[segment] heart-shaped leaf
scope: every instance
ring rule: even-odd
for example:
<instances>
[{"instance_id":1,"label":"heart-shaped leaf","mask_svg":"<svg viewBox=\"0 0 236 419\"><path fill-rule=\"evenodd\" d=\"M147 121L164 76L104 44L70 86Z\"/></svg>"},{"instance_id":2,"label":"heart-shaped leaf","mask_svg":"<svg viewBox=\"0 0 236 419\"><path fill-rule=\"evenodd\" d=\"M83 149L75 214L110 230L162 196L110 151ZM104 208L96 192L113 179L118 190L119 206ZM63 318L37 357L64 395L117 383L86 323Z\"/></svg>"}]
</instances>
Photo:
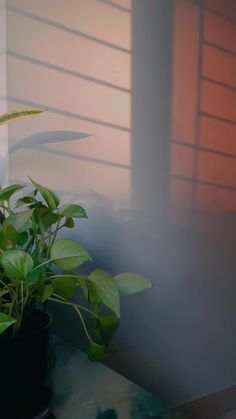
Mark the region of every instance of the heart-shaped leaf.
<instances>
[{"instance_id":1,"label":"heart-shaped leaf","mask_svg":"<svg viewBox=\"0 0 236 419\"><path fill-rule=\"evenodd\" d=\"M68 228L72 228L76 225L75 224L72 218L68 217L66 217L66 219L64 223L64 226Z\"/></svg>"},{"instance_id":2,"label":"heart-shaped leaf","mask_svg":"<svg viewBox=\"0 0 236 419\"><path fill-rule=\"evenodd\" d=\"M63 276L57 276L57 277L53 279L52 284L53 284L54 292L65 298L71 298L74 294L76 290L76 281L74 277L65 276L61 275Z\"/></svg>"},{"instance_id":3,"label":"heart-shaped leaf","mask_svg":"<svg viewBox=\"0 0 236 419\"><path fill-rule=\"evenodd\" d=\"M14 244L18 243L17 242L18 237L17 232L13 225L9 224L3 224L3 226L2 231L5 236L6 237Z\"/></svg>"},{"instance_id":4,"label":"heart-shaped leaf","mask_svg":"<svg viewBox=\"0 0 236 419\"><path fill-rule=\"evenodd\" d=\"M115 315L112 315L108 316L99 316L97 320L96 329L95 331L98 338L103 342L107 344L115 332L119 324L119 320Z\"/></svg>"},{"instance_id":5,"label":"heart-shaped leaf","mask_svg":"<svg viewBox=\"0 0 236 419\"><path fill-rule=\"evenodd\" d=\"M3 251L11 249L13 246L12 242L2 233L4 232L0 232L0 249Z\"/></svg>"},{"instance_id":6,"label":"heart-shaped leaf","mask_svg":"<svg viewBox=\"0 0 236 419\"><path fill-rule=\"evenodd\" d=\"M89 304L95 304L97 305L101 303L101 300L97 293L95 288L93 284L91 283L87 283L89 284L88 288L88 292L87 295Z\"/></svg>"},{"instance_id":7,"label":"heart-shaped leaf","mask_svg":"<svg viewBox=\"0 0 236 419\"><path fill-rule=\"evenodd\" d=\"M75 268L83 264L83 263L91 261L91 257L87 251L78 243L70 239L59 239L52 244L51 251L51 258L58 267L67 271Z\"/></svg>"},{"instance_id":8,"label":"heart-shaped leaf","mask_svg":"<svg viewBox=\"0 0 236 419\"><path fill-rule=\"evenodd\" d=\"M30 196L25 196L21 198L18 199L16 205L17 208L24 206L24 205L28 205L36 203L37 201L34 197L29 195Z\"/></svg>"},{"instance_id":9,"label":"heart-shaped leaf","mask_svg":"<svg viewBox=\"0 0 236 419\"><path fill-rule=\"evenodd\" d=\"M86 212L84 208L78 205L74 204L67 204L69 205L64 205L59 208L59 213L62 217L63 216L74 218L87 218L87 216Z\"/></svg>"},{"instance_id":10,"label":"heart-shaped leaf","mask_svg":"<svg viewBox=\"0 0 236 419\"><path fill-rule=\"evenodd\" d=\"M0 312L0 334L1 334L13 324L16 323L17 320L14 318L10 316L5 314L5 313Z\"/></svg>"},{"instance_id":11,"label":"heart-shaped leaf","mask_svg":"<svg viewBox=\"0 0 236 419\"><path fill-rule=\"evenodd\" d=\"M76 282L77 286L79 286L81 288L83 295L86 300L88 300L88 284L87 277L86 275L78 274L77 275Z\"/></svg>"},{"instance_id":12,"label":"heart-shaped leaf","mask_svg":"<svg viewBox=\"0 0 236 419\"><path fill-rule=\"evenodd\" d=\"M24 186L19 184L15 184L13 185L12 185L0 190L0 201L8 201L13 194L24 187Z\"/></svg>"},{"instance_id":13,"label":"heart-shaped leaf","mask_svg":"<svg viewBox=\"0 0 236 419\"><path fill-rule=\"evenodd\" d=\"M43 303L48 300L53 293L54 289L52 284L46 284L42 286L40 290L40 301Z\"/></svg>"},{"instance_id":14,"label":"heart-shaped leaf","mask_svg":"<svg viewBox=\"0 0 236 419\"><path fill-rule=\"evenodd\" d=\"M42 223L44 227L46 230L54 224L57 223L59 218L58 215L52 212L47 213L49 214L44 215L42 219Z\"/></svg>"},{"instance_id":15,"label":"heart-shaped leaf","mask_svg":"<svg viewBox=\"0 0 236 419\"><path fill-rule=\"evenodd\" d=\"M2 255L1 262L5 272L8 277L13 279L20 280L25 280L30 271L32 270L33 266L33 260L30 255L25 252L21 250L7 250L9 251L5 251Z\"/></svg>"},{"instance_id":16,"label":"heart-shaped leaf","mask_svg":"<svg viewBox=\"0 0 236 419\"><path fill-rule=\"evenodd\" d=\"M92 283L96 293L100 300L100 302L110 309L119 319L120 315L120 304L119 293L117 288L110 274L104 270L96 269L89 275L88 279Z\"/></svg>"},{"instance_id":17,"label":"heart-shaped leaf","mask_svg":"<svg viewBox=\"0 0 236 419\"><path fill-rule=\"evenodd\" d=\"M4 222L4 225L12 225L15 229L17 232L23 231L27 228L25 228L26 224L28 229L28 223L29 221L32 216L33 212L33 210L28 210L22 212L11 214L10 215Z\"/></svg>"},{"instance_id":18,"label":"heart-shaped leaf","mask_svg":"<svg viewBox=\"0 0 236 419\"><path fill-rule=\"evenodd\" d=\"M47 204L49 208L53 209L57 208L57 207L60 203L58 196L52 191L40 184L34 181L33 179L29 178L32 183L34 186L40 193L44 199Z\"/></svg>"},{"instance_id":19,"label":"heart-shaped leaf","mask_svg":"<svg viewBox=\"0 0 236 419\"><path fill-rule=\"evenodd\" d=\"M119 291L120 295L121 295L125 296L134 294L142 291L148 288L151 288L152 286L151 282L148 279L141 275L133 273L121 273L113 278Z\"/></svg>"},{"instance_id":20,"label":"heart-shaped leaf","mask_svg":"<svg viewBox=\"0 0 236 419\"><path fill-rule=\"evenodd\" d=\"M41 203L37 203L38 206L37 207L33 209L33 216L34 220L38 227L38 229L41 233L42 232L43 226L43 217L44 217L50 213L50 209Z\"/></svg>"}]
</instances>

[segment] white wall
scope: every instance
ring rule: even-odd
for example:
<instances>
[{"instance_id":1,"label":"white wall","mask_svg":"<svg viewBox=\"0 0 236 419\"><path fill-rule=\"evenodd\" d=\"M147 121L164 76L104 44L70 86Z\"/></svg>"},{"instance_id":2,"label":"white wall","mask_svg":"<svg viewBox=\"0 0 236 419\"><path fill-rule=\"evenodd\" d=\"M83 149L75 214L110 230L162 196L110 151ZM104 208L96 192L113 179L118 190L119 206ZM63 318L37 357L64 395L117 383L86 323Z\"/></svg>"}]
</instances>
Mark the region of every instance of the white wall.
<instances>
[{"instance_id":1,"label":"white wall","mask_svg":"<svg viewBox=\"0 0 236 419\"><path fill-rule=\"evenodd\" d=\"M10 180L24 181L28 175L58 190L65 199L73 199L92 190L104 196L93 196L93 204L88 205L90 220L79 227L80 238L95 256L95 263L115 271L134 270L150 276L154 285L152 290L123 302L122 310L123 321L116 339L121 351L113 363L120 371L154 391L162 393L178 404L235 384L236 370L235 352L236 342L235 276L234 247L227 239L214 239L209 235L175 224L169 213L169 143L171 95L172 23L172 1L152 0L134 0L132 8L129 0L106 2L99 0L57 0L34 2L23 0L7 0L7 67L9 107L38 106L49 109L43 116L11 125L9 130L10 160ZM64 334L78 342L76 331L72 333L64 328ZM106 197L113 201L115 212ZM91 135L84 139L82 134Z\"/></svg>"}]
</instances>

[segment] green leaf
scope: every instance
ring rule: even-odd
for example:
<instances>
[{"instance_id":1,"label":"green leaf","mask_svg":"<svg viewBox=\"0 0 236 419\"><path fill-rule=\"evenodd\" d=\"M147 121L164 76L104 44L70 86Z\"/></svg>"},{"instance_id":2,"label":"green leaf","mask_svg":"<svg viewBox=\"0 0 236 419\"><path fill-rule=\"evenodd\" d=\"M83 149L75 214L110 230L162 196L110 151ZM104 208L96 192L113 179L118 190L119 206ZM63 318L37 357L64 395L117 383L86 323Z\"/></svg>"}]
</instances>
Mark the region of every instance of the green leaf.
<instances>
[{"instance_id":1,"label":"green leaf","mask_svg":"<svg viewBox=\"0 0 236 419\"><path fill-rule=\"evenodd\" d=\"M17 200L16 207L17 208L21 207L22 206L31 204L39 202L34 198L35 197L28 195L30 196L25 196Z\"/></svg>"},{"instance_id":2,"label":"green leaf","mask_svg":"<svg viewBox=\"0 0 236 419\"><path fill-rule=\"evenodd\" d=\"M109 340L110 340L117 328L119 324L119 320L115 315L111 315L109 316L99 316L97 320L96 326L96 330L95 331L98 338L103 342L107 344Z\"/></svg>"},{"instance_id":3,"label":"green leaf","mask_svg":"<svg viewBox=\"0 0 236 419\"><path fill-rule=\"evenodd\" d=\"M28 224L28 222L32 216L33 212L33 210L27 210L27 211L11 214L10 215L10 216L6 218L3 225L12 225L15 229L16 231L21 232L19 231L24 231L27 224L27 228L29 227Z\"/></svg>"},{"instance_id":4,"label":"green leaf","mask_svg":"<svg viewBox=\"0 0 236 419\"><path fill-rule=\"evenodd\" d=\"M72 218L87 218L87 215L85 209L78 205L74 204L67 204L69 205L64 205L59 208L59 214L62 216L64 216Z\"/></svg>"},{"instance_id":5,"label":"green leaf","mask_svg":"<svg viewBox=\"0 0 236 419\"><path fill-rule=\"evenodd\" d=\"M27 277L27 283L31 284L35 284L40 281L41 281L42 278L44 273L44 267L40 267L40 268L34 270L29 273ZM34 268L38 266L39 265L41 261L36 257L34 257L33 260L34 264Z\"/></svg>"},{"instance_id":6,"label":"green leaf","mask_svg":"<svg viewBox=\"0 0 236 419\"><path fill-rule=\"evenodd\" d=\"M52 282L54 290L55 293L65 298L71 298L74 294L76 290L76 282L75 278L66 276L64 278L63 274L62 276L54 278Z\"/></svg>"},{"instance_id":7,"label":"green leaf","mask_svg":"<svg viewBox=\"0 0 236 419\"><path fill-rule=\"evenodd\" d=\"M83 263L88 262L92 260L88 252L78 243L70 239L59 239L54 242L51 248L51 258L58 267L67 271L75 268L83 264Z\"/></svg>"},{"instance_id":8,"label":"green leaf","mask_svg":"<svg viewBox=\"0 0 236 419\"><path fill-rule=\"evenodd\" d=\"M37 203L37 204L40 205L33 209L33 216L34 220L38 227L39 232L41 233L43 229L43 217L50 213L50 209L41 203Z\"/></svg>"},{"instance_id":9,"label":"green leaf","mask_svg":"<svg viewBox=\"0 0 236 419\"><path fill-rule=\"evenodd\" d=\"M25 280L30 271L32 270L33 266L33 261L30 255L25 252L21 250L7 250L9 251L5 251L2 255L1 262L5 272L7 276L13 279L20 280Z\"/></svg>"},{"instance_id":10,"label":"green leaf","mask_svg":"<svg viewBox=\"0 0 236 419\"><path fill-rule=\"evenodd\" d=\"M87 276L79 274L77 274L76 283L81 289L84 297L87 301L88 299L88 289L87 280Z\"/></svg>"},{"instance_id":11,"label":"green leaf","mask_svg":"<svg viewBox=\"0 0 236 419\"><path fill-rule=\"evenodd\" d=\"M88 352L88 356L90 360L95 362L99 361L103 361L116 352L118 351L114 348L107 348L106 346L100 345L94 342L90 341L89 343Z\"/></svg>"},{"instance_id":12,"label":"green leaf","mask_svg":"<svg viewBox=\"0 0 236 419\"><path fill-rule=\"evenodd\" d=\"M13 248L14 247L15 247L17 239L17 233L14 227L10 225L5 225L5 223L2 227L2 231L0 231L0 248L3 250L8 250Z\"/></svg>"},{"instance_id":13,"label":"green leaf","mask_svg":"<svg viewBox=\"0 0 236 419\"><path fill-rule=\"evenodd\" d=\"M11 249L13 246L12 242L2 233L4 232L0 232L0 249L4 251L7 250Z\"/></svg>"},{"instance_id":14,"label":"green leaf","mask_svg":"<svg viewBox=\"0 0 236 419\"><path fill-rule=\"evenodd\" d=\"M141 275L133 273L121 273L113 278L119 291L120 295L121 295L125 296L134 294L142 291L148 288L151 288L152 286L151 282L148 279Z\"/></svg>"},{"instance_id":15,"label":"green leaf","mask_svg":"<svg viewBox=\"0 0 236 419\"><path fill-rule=\"evenodd\" d=\"M40 301L43 303L50 298L53 293L54 289L52 284L45 284L47 285L43 285L40 291Z\"/></svg>"},{"instance_id":16,"label":"green leaf","mask_svg":"<svg viewBox=\"0 0 236 419\"><path fill-rule=\"evenodd\" d=\"M67 217L65 221L64 226L68 228L72 228L76 225L75 224L72 218L68 217Z\"/></svg>"},{"instance_id":17,"label":"green leaf","mask_svg":"<svg viewBox=\"0 0 236 419\"><path fill-rule=\"evenodd\" d=\"M97 269L90 274L88 278L94 286L96 293L100 299L100 302L110 309L119 319L120 316L120 306L119 293L115 284L110 274L105 271Z\"/></svg>"},{"instance_id":18,"label":"green leaf","mask_svg":"<svg viewBox=\"0 0 236 419\"><path fill-rule=\"evenodd\" d=\"M39 201L35 200L37 201L33 203L28 206L29 208L33 208L33 209L37 208L41 208L43 207L48 209L49 208L45 206L42 202L43 201ZM35 190L36 192L37 195L37 190Z\"/></svg>"},{"instance_id":19,"label":"green leaf","mask_svg":"<svg viewBox=\"0 0 236 419\"><path fill-rule=\"evenodd\" d=\"M14 246L17 242L17 232L13 225L9 224L3 224L3 226L2 231L6 238L7 237L13 244Z\"/></svg>"},{"instance_id":20,"label":"green leaf","mask_svg":"<svg viewBox=\"0 0 236 419\"><path fill-rule=\"evenodd\" d=\"M54 224L58 222L59 216L52 212L49 212L49 213L43 216L42 221L43 225L46 230L52 226Z\"/></svg>"},{"instance_id":21,"label":"green leaf","mask_svg":"<svg viewBox=\"0 0 236 419\"><path fill-rule=\"evenodd\" d=\"M41 273L43 272L39 270L41 269L37 269L37 270L32 271L28 274L27 279L27 283L31 284L29 285L35 284L42 278Z\"/></svg>"},{"instance_id":22,"label":"green leaf","mask_svg":"<svg viewBox=\"0 0 236 419\"><path fill-rule=\"evenodd\" d=\"M23 185L15 184L13 185L12 185L0 190L0 201L8 201L13 194L24 187Z\"/></svg>"},{"instance_id":23,"label":"green leaf","mask_svg":"<svg viewBox=\"0 0 236 419\"><path fill-rule=\"evenodd\" d=\"M34 181L33 179L29 178L32 183L34 186L40 193L44 199L47 204L49 208L53 209L57 208L60 203L59 199L55 193L42 185Z\"/></svg>"},{"instance_id":24,"label":"green leaf","mask_svg":"<svg viewBox=\"0 0 236 419\"><path fill-rule=\"evenodd\" d=\"M93 284L89 284L88 289L88 298L89 304L100 304L101 302L101 300L96 291Z\"/></svg>"},{"instance_id":25,"label":"green leaf","mask_svg":"<svg viewBox=\"0 0 236 419\"><path fill-rule=\"evenodd\" d=\"M27 232L28 231L22 231L22 232L18 234L17 239L17 244L22 247L27 243L29 236Z\"/></svg>"},{"instance_id":26,"label":"green leaf","mask_svg":"<svg viewBox=\"0 0 236 419\"><path fill-rule=\"evenodd\" d=\"M1 334L7 330L12 324L16 323L17 320L14 318L10 316L5 314L5 313L0 312L0 334Z\"/></svg>"},{"instance_id":27,"label":"green leaf","mask_svg":"<svg viewBox=\"0 0 236 419\"><path fill-rule=\"evenodd\" d=\"M22 109L22 110L10 112L11 113L7 113L0 115L0 125L3 125L9 122L13 122L17 120L22 119L33 116L40 113L44 112L43 110L31 109Z\"/></svg>"}]
</instances>

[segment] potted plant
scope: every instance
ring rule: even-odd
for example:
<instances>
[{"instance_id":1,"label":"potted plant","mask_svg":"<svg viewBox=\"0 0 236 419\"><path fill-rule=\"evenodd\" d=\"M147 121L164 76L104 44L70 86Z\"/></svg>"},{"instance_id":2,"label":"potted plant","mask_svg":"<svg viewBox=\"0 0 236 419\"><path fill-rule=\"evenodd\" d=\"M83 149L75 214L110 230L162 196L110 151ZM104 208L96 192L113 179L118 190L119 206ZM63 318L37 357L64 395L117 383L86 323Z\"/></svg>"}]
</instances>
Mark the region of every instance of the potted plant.
<instances>
[{"instance_id":1,"label":"potted plant","mask_svg":"<svg viewBox=\"0 0 236 419\"><path fill-rule=\"evenodd\" d=\"M150 281L143 276L132 273L123 273L115 276L101 269L93 269L87 274L79 273L78 268L87 263L91 263L92 259L88 251L76 241L69 238L68 229L74 228L74 219L88 218L85 209L77 204L61 204L58 196L52 191L30 178L30 189L21 184L14 184L0 190L0 354L2 362L1 373L1 399L12 400L28 396L42 387L46 375L49 334L51 318L48 313L37 308L37 303L44 305L48 300L69 307L76 312L81 323L88 341L88 356L93 361L102 360L114 350L108 344L119 323L120 315L120 296L130 295L150 287ZM0 116L0 124L42 112L35 110L24 110ZM85 304L79 303L72 298L79 289ZM60 235L64 229L65 236ZM86 324L89 316L89 326Z\"/></svg>"}]
</instances>

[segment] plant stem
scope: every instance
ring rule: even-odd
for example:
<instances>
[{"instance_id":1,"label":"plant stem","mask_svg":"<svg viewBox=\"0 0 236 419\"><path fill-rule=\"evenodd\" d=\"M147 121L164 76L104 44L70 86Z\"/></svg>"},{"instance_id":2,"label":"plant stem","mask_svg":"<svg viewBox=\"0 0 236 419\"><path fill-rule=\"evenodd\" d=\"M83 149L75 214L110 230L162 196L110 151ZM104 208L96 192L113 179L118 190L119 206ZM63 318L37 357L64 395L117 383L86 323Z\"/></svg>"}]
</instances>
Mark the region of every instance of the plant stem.
<instances>
[{"instance_id":1,"label":"plant stem","mask_svg":"<svg viewBox=\"0 0 236 419\"><path fill-rule=\"evenodd\" d=\"M24 285L23 281L20 282L21 298L21 309L20 313L19 328L20 328L22 321L24 309Z\"/></svg>"},{"instance_id":2,"label":"plant stem","mask_svg":"<svg viewBox=\"0 0 236 419\"><path fill-rule=\"evenodd\" d=\"M56 238L57 234L61 227L63 227L62 225L60 228L60 225L61 219L59 219L56 225L55 231L51 232L51 228L50 227L50 231L49 235L44 238L45 241L48 237L49 241L47 251L46 257L50 256L51 248Z\"/></svg>"},{"instance_id":3,"label":"plant stem","mask_svg":"<svg viewBox=\"0 0 236 419\"><path fill-rule=\"evenodd\" d=\"M98 315L91 310L90 310L85 307L75 303L70 302L64 299L60 299L63 298L57 295L58 294L53 293L53 296L54 294L56 298L50 297L49 300L63 304L68 305L72 307L77 307L77 308L86 312L87 312L94 317L98 318Z\"/></svg>"},{"instance_id":4,"label":"plant stem","mask_svg":"<svg viewBox=\"0 0 236 419\"><path fill-rule=\"evenodd\" d=\"M33 268L31 272L32 272L47 264L48 264L54 261L54 259L49 259L45 261Z\"/></svg>"},{"instance_id":5,"label":"plant stem","mask_svg":"<svg viewBox=\"0 0 236 419\"><path fill-rule=\"evenodd\" d=\"M90 343L93 343L93 341L89 334L88 330L82 315L79 309L78 308L74 306L75 311L76 311L80 318L83 328L87 338Z\"/></svg>"},{"instance_id":6,"label":"plant stem","mask_svg":"<svg viewBox=\"0 0 236 419\"><path fill-rule=\"evenodd\" d=\"M50 235L53 235L64 227L64 224L62 225L56 230L52 231L52 233L47 235L45 238L46 241L48 239Z\"/></svg>"},{"instance_id":7,"label":"plant stem","mask_svg":"<svg viewBox=\"0 0 236 419\"><path fill-rule=\"evenodd\" d=\"M8 286L4 281L0 279L0 283L5 287L3 288L7 288L11 294L11 290Z\"/></svg>"},{"instance_id":8,"label":"plant stem","mask_svg":"<svg viewBox=\"0 0 236 419\"><path fill-rule=\"evenodd\" d=\"M93 341L89 334L88 330L83 317L80 311L80 309L82 309L86 311L88 311L94 315L95 315L94 313L89 310L88 310L84 307L77 304L71 303L67 301L60 300L50 297L49 300L61 303L61 304L65 304L71 306L72 306L79 316L85 333L87 338L90 343L93 343Z\"/></svg>"},{"instance_id":9,"label":"plant stem","mask_svg":"<svg viewBox=\"0 0 236 419\"><path fill-rule=\"evenodd\" d=\"M32 237L31 242L29 246L28 251L30 254L32 251L32 249L34 244L35 238L37 236L33 236L35 237Z\"/></svg>"},{"instance_id":10,"label":"plant stem","mask_svg":"<svg viewBox=\"0 0 236 419\"><path fill-rule=\"evenodd\" d=\"M53 233L53 237L50 248L51 250L51 247L53 244L56 238L58 232L60 228L60 225L61 219L59 219L56 225L55 231Z\"/></svg>"},{"instance_id":11,"label":"plant stem","mask_svg":"<svg viewBox=\"0 0 236 419\"><path fill-rule=\"evenodd\" d=\"M46 257L49 257L51 246L52 231L52 227L50 227L49 231L49 235L45 237L44 241L45 240L46 241L48 237L48 245L46 255Z\"/></svg>"},{"instance_id":12,"label":"plant stem","mask_svg":"<svg viewBox=\"0 0 236 419\"><path fill-rule=\"evenodd\" d=\"M26 293L25 297L24 306L28 305L27 304L28 299L29 295L29 288L30 287L26 286Z\"/></svg>"},{"instance_id":13,"label":"plant stem","mask_svg":"<svg viewBox=\"0 0 236 419\"><path fill-rule=\"evenodd\" d=\"M63 274L63 273L60 275L61 274L49 276L48 279L52 279L64 277L63 278L65 277L66 279L67 277L70 278L74 278L79 279L79 275L73 274Z\"/></svg>"}]
</instances>

